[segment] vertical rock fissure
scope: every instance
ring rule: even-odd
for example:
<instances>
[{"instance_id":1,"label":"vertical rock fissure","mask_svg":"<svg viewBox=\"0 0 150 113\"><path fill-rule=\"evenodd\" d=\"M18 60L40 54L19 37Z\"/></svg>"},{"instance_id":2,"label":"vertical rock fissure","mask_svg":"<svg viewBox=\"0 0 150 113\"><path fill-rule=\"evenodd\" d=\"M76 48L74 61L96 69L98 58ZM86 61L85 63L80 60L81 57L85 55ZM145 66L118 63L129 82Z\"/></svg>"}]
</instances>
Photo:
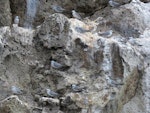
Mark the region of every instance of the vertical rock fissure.
<instances>
[{"instance_id":1,"label":"vertical rock fissure","mask_svg":"<svg viewBox=\"0 0 150 113\"><path fill-rule=\"evenodd\" d=\"M38 2L37 0L27 0L27 6L26 13L26 17L24 25L25 27L31 29L33 26L34 19L36 15L37 10Z\"/></svg>"}]
</instances>

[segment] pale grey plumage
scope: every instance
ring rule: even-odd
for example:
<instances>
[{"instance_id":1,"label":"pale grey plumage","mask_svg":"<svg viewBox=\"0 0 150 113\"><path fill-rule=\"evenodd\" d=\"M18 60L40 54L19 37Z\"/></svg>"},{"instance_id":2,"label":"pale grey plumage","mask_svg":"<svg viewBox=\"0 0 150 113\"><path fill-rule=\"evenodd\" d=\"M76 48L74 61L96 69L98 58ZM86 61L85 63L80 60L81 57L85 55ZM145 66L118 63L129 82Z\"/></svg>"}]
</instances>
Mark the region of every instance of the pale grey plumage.
<instances>
[{"instance_id":1,"label":"pale grey plumage","mask_svg":"<svg viewBox=\"0 0 150 113\"><path fill-rule=\"evenodd\" d=\"M56 5L52 5L51 8L56 12L61 13L66 10L60 6Z\"/></svg>"},{"instance_id":2,"label":"pale grey plumage","mask_svg":"<svg viewBox=\"0 0 150 113\"><path fill-rule=\"evenodd\" d=\"M54 97L58 97L59 95L59 94L55 92L50 89L46 89L46 91L47 95L54 98Z\"/></svg>"},{"instance_id":3,"label":"pale grey plumage","mask_svg":"<svg viewBox=\"0 0 150 113\"><path fill-rule=\"evenodd\" d=\"M51 67L56 68L54 69L59 69L63 67L63 65L53 60L51 62Z\"/></svg>"},{"instance_id":4,"label":"pale grey plumage","mask_svg":"<svg viewBox=\"0 0 150 113\"><path fill-rule=\"evenodd\" d=\"M77 19L81 20L82 19L80 15L74 10L72 10L72 16Z\"/></svg>"},{"instance_id":5,"label":"pale grey plumage","mask_svg":"<svg viewBox=\"0 0 150 113\"><path fill-rule=\"evenodd\" d=\"M109 0L109 5L113 7L118 7L122 4L120 4L112 0Z\"/></svg>"},{"instance_id":6,"label":"pale grey plumage","mask_svg":"<svg viewBox=\"0 0 150 113\"><path fill-rule=\"evenodd\" d=\"M72 83L71 88L74 92L81 92L85 90L85 87L76 85L74 83L73 85Z\"/></svg>"},{"instance_id":7,"label":"pale grey plumage","mask_svg":"<svg viewBox=\"0 0 150 113\"><path fill-rule=\"evenodd\" d=\"M14 20L14 24L17 24L18 26L19 22L19 16L16 16Z\"/></svg>"},{"instance_id":8,"label":"pale grey plumage","mask_svg":"<svg viewBox=\"0 0 150 113\"><path fill-rule=\"evenodd\" d=\"M111 37L113 33L113 32L114 31L110 30L105 32L101 32L97 33L101 36L106 37Z\"/></svg>"},{"instance_id":9,"label":"pale grey plumage","mask_svg":"<svg viewBox=\"0 0 150 113\"><path fill-rule=\"evenodd\" d=\"M51 67L58 70L64 71L69 69L71 67L64 64L65 65L63 65L53 60L51 62Z\"/></svg>"},{"instance_id":10,"label":"pale grey plumage","mask_svg":"<svg viewBox=\"0 0 150 113\"><path fill-rule=\"evenodd\" d=\"M75 30L80 33L90 32L91 30L92 29L87 30L81 27L75 27Z\"/></svg>"},{"instance_id":11,"label":"pale grey plumage","mask_svg":"<svg viewBox=\"0 0 150 113\"><path fill-rule=\"evenodd\" d=\"M21 89L15 86L11 86L11 90L13 94L20 95L18 94L23 94L23 90L22 92Z\"/></svg>"},{"instance_id":12,"label":"pale grey plumage","mask_svg":"<svg viewBox=\"0 0 150 113\"><path fill-rule=\"evenodd\" d=\"M123 83L121 81L120 83L116 81L111 79L110 77L106 76L107 83L111 86L123 85Z\"/></svg>"}]
</instances>

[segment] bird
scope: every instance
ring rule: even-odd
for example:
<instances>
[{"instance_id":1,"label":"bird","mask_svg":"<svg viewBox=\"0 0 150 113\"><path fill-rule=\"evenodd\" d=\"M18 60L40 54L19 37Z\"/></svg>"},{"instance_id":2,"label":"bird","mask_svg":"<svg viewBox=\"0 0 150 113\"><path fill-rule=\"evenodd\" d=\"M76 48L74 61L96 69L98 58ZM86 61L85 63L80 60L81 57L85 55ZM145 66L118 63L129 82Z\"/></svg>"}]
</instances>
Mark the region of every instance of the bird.
<instances>
[{"instance_id":1,"label":"bird","mask_svg":"<svg viewBox=\"0 0 150 113\"><path fill-rule=\"evenodd\" d=\"M109 5L113 7L118 7L122 4L120 4L112 0L109 0Z\"/></svg>"},{"instance_id":2,"label":"bird","mask_svg":"<svg viewBox=\"0 0 150 113\"><path fill-rule=\"evenodd\" d=\"M53 60L51 62L51 66L56 69L59 69L63 67L63 65Z\"/></svg>"},{"instance_id":3,"label":"bird","mask_svg":"<svg viewBox=\"0 0 150 113\"><path fill-rule=\"evenodd\" d=\"M81 27L75 27L75 30L80 33L90 32L92 30L90 29L88 30Z\"/></svg>"},{"instance_id":4,"label":"bird","mask_svg":"<svg viewBox=\"0 0 150 113\"><path fill-rule=\"evenodd\" d=\"M74 10L72 10L72 16L77 19L81 20L82 19L80 15Z\"/></svg>"},{"instance_id":5,"label":"bird","mask_svg":"<svg viewBox=\"0 0 150 113\"><path fill-rule=\"evenodd\" d=\"M76 85L77 84L73 84L72 83L71 88L74 92L81 92L85 90L85 87Z\"/></svg>"},{"instance_id":6,"label":"bird","mask_svg":"<svg viewBox=\"0 0 150 113\"><path fill-rule=\"evenodd\" d=\"M113 30L108 30L110 31L102 32L98 32L98 35L109 38L110 37L112 36L113 32Z\"/></svg>"},{"instance_id":7,"label":"bird","mask_svg":"<svg viewBox=\"0 0 150 113\"><path fill-rule=\"evenodd\" d=\"M19 88L15 86L11 86L11 89L12 93L18 95L23 94L23 91Z\"/></svg>"},{"instance_id":8,"label":"bird","mask_svg":"<svg viewBox=\"0 0 150 113\"><path fill-rule=\"evenodd\" d=\"M55 12L60 13L64 12L66 10L60 6L56 5L51 5L51 7Z\"/></svg>"},{"instance_id":9,"label":"bird","mask_svg":"<svg viewBox=\"0 0 150 113\"><path fill-rule=\"evenodd\" d=\"M113 80L108 76L106 76L107 83L111 86L123 85L123 83L121 81L120 83L114 80Z\"/></svg>"},{"instance_id":10,"label":"bird","mask_svg":"<svg viewBox=\"0 0 150 113\"><path fill-rule=\"evenodd\" d=\"M16 16L14 20L14 24L17 24L18 26L19 22L19 16Z\"/></svg>"},{"instance_id":11,"label":"bird","mask_svg":"<svg viewBox=\"0 0 150 113\"><path fill-rule=\"evenodd\" d=\"M51 67L55 69L62 70L66 70L70 67L69 66L65 65L63 65L53 60L51 60Z\"/></svg>"},{"instance_id":12,"label":"bird","mask_svg":"<svg viewBox=\"0 0 150 113\"><path fill-rule=\"evenodd\" d=\"M48 96L55 98L55 97L59 97L59 94L55 92L50 89L46 89L46 92Z\"/></svg>"}]
</instances>

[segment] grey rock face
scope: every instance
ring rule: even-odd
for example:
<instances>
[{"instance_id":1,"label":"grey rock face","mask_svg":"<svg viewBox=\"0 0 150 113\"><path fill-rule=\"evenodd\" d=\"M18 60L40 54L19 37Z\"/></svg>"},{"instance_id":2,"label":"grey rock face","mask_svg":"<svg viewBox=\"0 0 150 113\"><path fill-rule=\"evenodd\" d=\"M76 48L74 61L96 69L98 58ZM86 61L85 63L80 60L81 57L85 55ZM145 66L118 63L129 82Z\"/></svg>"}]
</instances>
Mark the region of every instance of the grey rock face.
<instances>
[{"instance_id":1,"label":"grey rock face","mask_svg":"<svg viewBox=\"0 0 150 113\"><path fill-rule=\"evenodd\" d=\"M69 113L101 113L99 112L108 113L125 113L129 112L133 113L136 112L145 113L149 111L149 76L150 53L149 51L150 45L149 12L149 4L140 2L132 2L128 4L125 4L118 8L104 7L106 8L101 9L101 2L96 0L92 2L88 0L82 0L76 5L77 1L72 1L72 5L64 5L69 3L68 2L60 3L62 1L57 1L63 9L70 11L70 13L68 17L62 14L51 14L51 6L52 0L40 0L39 12L42 7L45 13L40 12L36 13L38 18L38 14L45 15L45 20L39 28L31 30L20 27L0 27L0 47L1 45L0 57L0 111L4 112L19 113L30 113L39 112L56 113L60 112ZM81 9L84 7L89 8L89 7L100 8L93 11L94 15L82 20L74 18L70 18L72 9L83 12L87 16L90 10ZM27 91L26 95L18 95L20 99L15 96L8 97L11 85L15 83L18 87L15 86L12 90L15 95L22 93L21 87ZM106 31L111 28L114 31L110 38L106 38L97 34L100 31ZM70 66L65 70L58 70L65 66ZM102 6L107 6L108 1L103 1L105 3ZM43 90L43 89L50 87L52 89ZM124 1L114 0L119 3ZM46 12L45 6L50 12ZM94 32L92 32L91 28L95 28ZM21 13L17 14L22 18Z\"/></svg>"},{"instance_id":2,"label":"grey rock face","mask_svg":"<svg viewBox=\"0 0 150 113\"><path fill-rule=\"evenodd\" d=\"M54 14L50 16L48 17L50 18L47 18L40 28L38 35L38 36L43 43L44 45L45 46L49 48L54 47L54 48L65 47L67 45L68 35L69 27L69 23L68 18L64 16L61 14Z\"/></svg>"},{"instance_id":3,"label":"grey rock face","mask_svg":"<svg viewBox=\"0 0 150 113\"><path fill-rule=\"evenodd\" d=\"M12 17L11 18L10 4L9 0L4 0L0 1L0 26L10 26L11 25L11 21Z\"/></svg>"},{"instance_id":4,"label":"grey rock face","mask_svg":"<svg viewBox=\"0 0 150 113\"><path fill-rule=\"evenodd\" d=\"M26 104L22 101L16 96L10 96L8 97L2 101L1 100L1 105L0 109L2 113L10 112L11 113L16 113L14 112L18 113L20 112L21 113L28 113L26 112L30 113L31 113L31 112Z\"/></svg>"}]
</instances>

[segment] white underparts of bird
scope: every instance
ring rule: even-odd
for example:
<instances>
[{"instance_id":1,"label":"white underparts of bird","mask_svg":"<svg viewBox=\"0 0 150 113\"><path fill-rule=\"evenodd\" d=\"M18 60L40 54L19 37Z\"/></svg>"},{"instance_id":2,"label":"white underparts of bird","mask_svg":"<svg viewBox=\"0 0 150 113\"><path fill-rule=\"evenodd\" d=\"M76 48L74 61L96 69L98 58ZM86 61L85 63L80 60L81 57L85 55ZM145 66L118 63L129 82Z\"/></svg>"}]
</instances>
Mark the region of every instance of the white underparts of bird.
<instances>
[{"instance_id":1,"label":"white underparts of bird","mask_svg":"<svg viewBox=\"0 0 150 113\"><path fill-rule=\"evenodd\" d=\"M20 95L18 94L23 94L23 91L19 88L15 86L11 86L11 90L13 94Z\"/></svg>"},{"instance_id":2,"label":"white underparts of bird","mask_svg":"<svg viewBox=\"0 0 150 113\"><path fill-rule=\"evenodd\" d=\"M109 5L113 7L118 7L122 4L120 4L112 0L109 0Z\"/></svg>"},{"instance_id":3,"label":"white underparts of bird","mask_svg":"<svg viewBox=\"0 0 150 113\"><path fill-rule=\"evenodd\" d=\"M98 32L98 35L109 38L110 37L112 36L113 32L112 30L108 30L110 31L102 32Z\"/></svg>"},{"instance_id":4,"label":"white underparts of bird","mask_svg":"<svg viewBox=\"0 0 150 113\"><path fill-rule=\"evenodd\" d=\"M51 5L51 7L55 12L60 13L64 12L66 10L60 6L56 5Z\"/></svg>"},{"instance_id":5,"label":"white underparts of bird","mask_svg":"<svg viewBox=\"0 0 150 113\"><path fill-rule=\"evenodd\" d=\"M72 83L71 88L74 92L81 92L85 90L85 87L76 85L74 83L73 85Z\"/></svg>"},{"instance_id":6,"label":"white underparts of bird","mask_svg":"<svg viewBox=\"0 0 150 113\"><path fill-rule=\"evenodd\" d=\"M80 15L74 10L72 10L72 16L77 19L81 20L82 19Z\"/></svg>"},{"instance_id":7,"label":"white underparts of bird","mask_svg":"<svg viewBox=\"0 0 150 113\"><path fill-rule=\"evenodd\" d=\"M17 24L18 26L19 22L19 16L16 16L14 20L14 24Z\"/></svg>"},{"instance_id":8,"label":"white underparts of bird","mask_svg":"<svg viewBox=\"0 0 150 113\"><path fill-rule=\"evenodd\" d=\"M48 96L55 98L55 97L59 97L59 94L55 92L50 89L46 89L46 92Z\"/></svg>"}]
</instances>

